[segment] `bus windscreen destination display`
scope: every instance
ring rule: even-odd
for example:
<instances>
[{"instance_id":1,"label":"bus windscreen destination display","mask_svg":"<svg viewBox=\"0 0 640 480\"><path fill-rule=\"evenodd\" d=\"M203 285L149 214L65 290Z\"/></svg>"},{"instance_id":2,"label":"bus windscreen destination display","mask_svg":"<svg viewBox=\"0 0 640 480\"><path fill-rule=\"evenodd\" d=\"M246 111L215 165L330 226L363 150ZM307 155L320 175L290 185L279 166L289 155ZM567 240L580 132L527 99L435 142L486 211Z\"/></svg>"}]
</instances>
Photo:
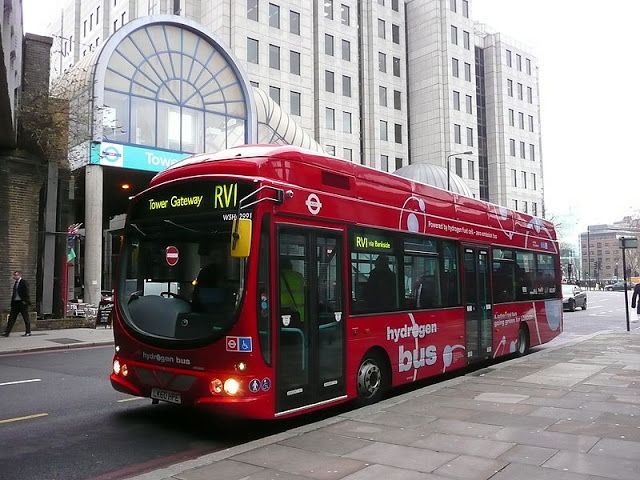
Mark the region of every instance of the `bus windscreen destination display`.
<instances>
[{"instance_id":1,"label":"bus windscreen destination display","mask_svg":"<svg viewBox=\"0 0 640 480\"><path fill-rule=\"evenodd\" d=\"M210 214L235 212L239 201L255 189L254 185L235 181L207 180L200 180L196 181L182 182L149 191L132 206L131 219L169 217L198 214Z\"/></svg>"}]
</instances>

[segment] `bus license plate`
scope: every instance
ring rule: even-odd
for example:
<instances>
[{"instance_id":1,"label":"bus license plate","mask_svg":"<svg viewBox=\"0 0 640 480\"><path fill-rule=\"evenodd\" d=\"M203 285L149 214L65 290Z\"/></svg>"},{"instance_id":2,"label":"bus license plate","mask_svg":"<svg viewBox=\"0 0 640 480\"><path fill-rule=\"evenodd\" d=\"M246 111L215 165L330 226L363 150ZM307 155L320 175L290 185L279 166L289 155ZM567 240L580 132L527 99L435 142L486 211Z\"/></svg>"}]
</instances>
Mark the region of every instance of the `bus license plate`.
<instances>
[{"instance_id":1,"label":"bus license plate","mask_svg":"<svg viewBox=\"0 0 640 480\"><path fill-rule=\"evenodd\" d=\"M153 388L151 392L151 398L176 404L181 404L181 395L175 392L164 390L156 388Z\"/></svg>"}]
</instances>

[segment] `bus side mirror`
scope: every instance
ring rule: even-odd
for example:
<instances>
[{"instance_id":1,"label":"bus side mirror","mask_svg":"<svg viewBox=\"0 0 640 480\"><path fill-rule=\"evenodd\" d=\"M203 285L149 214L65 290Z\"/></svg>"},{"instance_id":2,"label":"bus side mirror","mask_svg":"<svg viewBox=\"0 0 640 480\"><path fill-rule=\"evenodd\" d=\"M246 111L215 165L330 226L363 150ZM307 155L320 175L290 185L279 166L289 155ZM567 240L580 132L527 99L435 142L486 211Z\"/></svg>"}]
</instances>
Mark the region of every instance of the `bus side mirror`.
<instances>
[{"instance_id":1,"label":"bus side mirror","mask_svg":"<svg viewBox=\"0 0 640 480\"><path fill-rule=\"evenodd\" d=\"M231 256L237 258L245 258L249 256L250 252L250 248L252 228L252 220L250 219L240 218L233 221L231 239Z\"/></svg>"}]
</instances>

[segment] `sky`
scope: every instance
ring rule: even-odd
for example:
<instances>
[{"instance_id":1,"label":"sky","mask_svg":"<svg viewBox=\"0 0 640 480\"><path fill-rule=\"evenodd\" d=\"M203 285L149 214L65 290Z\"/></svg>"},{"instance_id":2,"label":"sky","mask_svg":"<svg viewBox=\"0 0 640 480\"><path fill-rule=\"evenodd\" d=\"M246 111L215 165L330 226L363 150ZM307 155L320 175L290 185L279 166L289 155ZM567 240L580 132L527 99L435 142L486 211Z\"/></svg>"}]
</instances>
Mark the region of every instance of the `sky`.
<instances>
[{"instance_id":1,"label":"sky","mask_svg":"<svg viewBox=\"0 0 640 480\"><path fill-rule=\"evenodd\" d=\"M525 45L537 57L539 68L542 145L546 216L583 232L588 224L611 223L640 210L640 150L635 150L632 142L640 132L640 105L637 22L640 17L640 3L636 0L620 0L610 5L599 0L471 0L471 18ZM56 0L23 0L25 32L45 34L48 21L63 2Z\"/></svg>"}]
</instances>

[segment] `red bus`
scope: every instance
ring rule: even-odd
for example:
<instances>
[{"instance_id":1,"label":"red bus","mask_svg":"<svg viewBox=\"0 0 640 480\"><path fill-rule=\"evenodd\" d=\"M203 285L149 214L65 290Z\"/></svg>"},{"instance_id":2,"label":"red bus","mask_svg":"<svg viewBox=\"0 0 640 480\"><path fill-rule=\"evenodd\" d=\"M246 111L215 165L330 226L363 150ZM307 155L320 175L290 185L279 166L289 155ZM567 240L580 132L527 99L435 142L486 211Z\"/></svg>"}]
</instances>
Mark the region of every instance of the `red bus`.
<instances>
[{"instance_id":1,"label":"red bus","mask_svg":"<svg viewBox=\"0 0 640 480\"><path fill-rule=\"evenodd\" d=\"M530 347L548 342L562 332L561 275L558 246L553 225L545 220L345 161L290 146L242 146L214 155L193 156L155 176L149 189L134 197L127 218L113 318L116 349L110 383L119 391L160 401L208 406L230 415L265 419L286 417L355 399L367 404L379 400L386 389L510 354L526 354Z\"/></svg>"}]
</instances>

